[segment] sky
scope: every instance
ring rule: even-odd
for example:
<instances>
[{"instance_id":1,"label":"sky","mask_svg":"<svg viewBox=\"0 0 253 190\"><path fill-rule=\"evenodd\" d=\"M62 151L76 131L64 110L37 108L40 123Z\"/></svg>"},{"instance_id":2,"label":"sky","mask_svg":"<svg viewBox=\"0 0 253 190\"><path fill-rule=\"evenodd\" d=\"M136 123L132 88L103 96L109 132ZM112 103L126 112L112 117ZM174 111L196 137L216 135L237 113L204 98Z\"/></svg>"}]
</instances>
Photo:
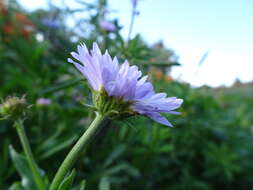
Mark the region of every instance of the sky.
<instances>
[{"instance_id":1,"label":"sky","mask_svg":"<svg viewBox=\"0 0 253 190\"><path fill-rule=\"evenodd\" d=\"M253 81L253 0L138 0L137 10L141 13L136 17L132 35L139 33L149 44L162 40L166 46L174 51L177 55L182 66L178 67L174 67L171 74L174 78L191 83L193 86L208 85L214 87L224 85L229 86L238 78L243 82ZM109 0L110 9L114 11L109 16L119 18L120 24L123 26L122 33L126 37L129 29L131 10L131 0ZM46 0L18 0L22 5L30 10L39 7L46 6ZM199 63L204 54L208 54L200 66Z\"/></svg>"}]
</instances>

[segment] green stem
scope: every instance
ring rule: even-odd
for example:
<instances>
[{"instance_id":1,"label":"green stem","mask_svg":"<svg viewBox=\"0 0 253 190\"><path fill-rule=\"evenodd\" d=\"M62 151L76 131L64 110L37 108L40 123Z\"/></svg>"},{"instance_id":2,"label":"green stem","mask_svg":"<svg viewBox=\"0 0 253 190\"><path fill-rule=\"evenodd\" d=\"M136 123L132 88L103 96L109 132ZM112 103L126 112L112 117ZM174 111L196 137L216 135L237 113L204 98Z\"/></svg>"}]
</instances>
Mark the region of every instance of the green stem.
<instances>
[{"instance_id":1,"label":"green stem","mask_svg":"<svg viewBox=\"0 0 253 190\"><path fill-rule=\"evenodd\" d=\"M127 40L127 42L128 44L131 38L131 35L133 28L135 18L136 14L136 6L133 6L131 17L131 19L129 29Z\"/></svg>"},{"instance_id":2,"label":"green stem","mask_svg":"<svg viewBox=\"0 0 253 190\"><path fill-rule=\"evenodd\" d=\"M66 175L68 171L69 171L80 154L83 150L85 146L87 146L98 131L99 130L101 125L99 124L104 120L104 116L101 115L97 113L96 116L96 117L89 127L80 138L68 154L58 170L53 180L49 189L50 190L57 190L58 187Z\"/></svg>"},{"instance_id":3,"label":"green stem","mask_svg":"<svg viewBox=\"0 0 253 190\"><path fill-rule=\"evenodd\" d=\"M25 133L24 127L23 125L23 121L20 119L18 119L15 123L14 125L17 130L20 140L26 156L26 158L28 162L30 168L32 172L35 181L36 187L37 185L38 190L45 190L45 185L39 171L39 168L36 163L31 150L27 137Z\"/></svg>"}]
</instances>

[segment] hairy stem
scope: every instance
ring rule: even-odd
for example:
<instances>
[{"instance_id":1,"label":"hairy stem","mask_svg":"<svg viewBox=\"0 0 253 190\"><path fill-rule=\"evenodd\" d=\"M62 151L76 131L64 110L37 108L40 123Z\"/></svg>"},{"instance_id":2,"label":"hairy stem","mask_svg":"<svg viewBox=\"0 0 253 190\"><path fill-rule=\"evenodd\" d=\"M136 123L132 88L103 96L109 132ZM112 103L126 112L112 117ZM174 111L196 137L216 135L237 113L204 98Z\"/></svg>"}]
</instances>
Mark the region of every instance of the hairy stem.
<instances>
[{"instance_id":1,"label":"hairy stem","mask_svg":"<svg viewBox=\"0 0 253 190\"><path fill-rule=\"evenodd\" d=\"M89 127L84 133L73 147L66 157L59 168L53 180L49 189L50 190L57 190L58 187L66 175L67 173L71 168L80 154L83 150L85 146L86 146L90 143L92 139L96 134L100 128L101 125L100 125L103 120L104 120L104 116L101 115L97 113L96 116L96 117Z\"/></svg>"}]
</instances>

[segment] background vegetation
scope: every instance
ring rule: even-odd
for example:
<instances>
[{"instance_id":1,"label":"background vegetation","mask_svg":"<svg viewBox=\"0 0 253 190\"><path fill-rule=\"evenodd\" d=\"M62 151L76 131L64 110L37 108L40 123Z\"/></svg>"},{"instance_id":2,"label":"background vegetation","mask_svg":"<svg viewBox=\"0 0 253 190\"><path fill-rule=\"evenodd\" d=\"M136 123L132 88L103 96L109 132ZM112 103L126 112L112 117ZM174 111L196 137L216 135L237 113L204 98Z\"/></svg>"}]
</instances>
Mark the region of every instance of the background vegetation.
<instances>
[{"instance_id":1,"label":"background vegetation","mask_svg":"<svg viewBox=\"0 0 253 190\"><path fill-rule=\"evenodd\" d=\"M253 189L253 152L252 135L253 117L252 110L253 104L251 84L245 85L238 83L230 88L213 89L208 87L194 88L188 84L176 81L168 75L171 68L179 65L173 51L167 49L161 42L151 45L142 40L140 34L127 41L120 34L121 27L117 19L109 21L115 25L114 31L108 31L100 25L101 21L106 20L109 8L105 0L101 0L91 4L80 2L80 9L73 10L66 6L60 7L51 4L48 10L39 9L32 12L27 12L13 0L7 5L0 0L0 97L4 98L10 95L21 96L25 94L30 104L33 104L29 117L25 122L26 130L36 159L51 180L56 170L69 149L88 125L94 116L92 112L81 103L91 103L90 92L85 81L80 81L80 75L73 66L66 61L71 51L75 50L78 43L84 42L90 46L93 41L97 41L103 50L107 49L121 60L128 59L130 63L139 65L144 73L148 73L157 91L165 91L168 95L183 98L185 102L180 110L181 116L168 116L176 127L168 128L143 117L133 118L120 122L110 122L105 126L84 156L80 158L75 166L77 173L73 189L81 189L80 182L86 179L86 189L112 190L167 189L175 190L188 189ZM22 155L21 147L11 121L0 121L0 189L18 190L23 189L33 189L29 177L29 173ZM39 105L36 101L43 97L51 100L50 105ZM75 26L70 28L66 21L75 18ZM76 19L80 12L88 13L88 17ZM14 147L10 156L9 148L10 144Z\"/></svg>"}]
</instances>

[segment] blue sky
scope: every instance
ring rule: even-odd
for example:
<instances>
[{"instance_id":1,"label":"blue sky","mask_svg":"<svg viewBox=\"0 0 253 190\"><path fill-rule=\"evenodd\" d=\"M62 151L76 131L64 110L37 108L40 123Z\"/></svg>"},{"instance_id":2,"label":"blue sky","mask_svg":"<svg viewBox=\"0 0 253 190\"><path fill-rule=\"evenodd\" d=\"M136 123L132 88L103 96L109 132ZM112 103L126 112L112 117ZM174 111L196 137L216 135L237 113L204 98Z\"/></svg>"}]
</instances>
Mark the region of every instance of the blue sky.
<instances>
[{"instance_id":1,"label":"blue sky","mask_svg":"<svg viewBox=\"0 0 253 190\"><path fill-rule=\"evenodd\" d=\"M178 56L182 66L173 69L172 73L173 77L189 82L194 85L198 86L204 84L212 86L229 85L237 78L245 82L253 80L253 0L139 0L138 7L140 14L135 20L133 34L140 33L150 44L162 39L168 48L173 49ZM110 7L116 12L112 12L111 16L119 18L120 22L124 27L122 31L123 35L127 35L130 21L131 5L130 0L109 0ZM45 6L47 1L43 0L38 1L30 0L19 0L24 6L30 9L38 7ZM201 58L206 51L210 52L199 69L198 64Z\"/></svg>"}]
</instances>

